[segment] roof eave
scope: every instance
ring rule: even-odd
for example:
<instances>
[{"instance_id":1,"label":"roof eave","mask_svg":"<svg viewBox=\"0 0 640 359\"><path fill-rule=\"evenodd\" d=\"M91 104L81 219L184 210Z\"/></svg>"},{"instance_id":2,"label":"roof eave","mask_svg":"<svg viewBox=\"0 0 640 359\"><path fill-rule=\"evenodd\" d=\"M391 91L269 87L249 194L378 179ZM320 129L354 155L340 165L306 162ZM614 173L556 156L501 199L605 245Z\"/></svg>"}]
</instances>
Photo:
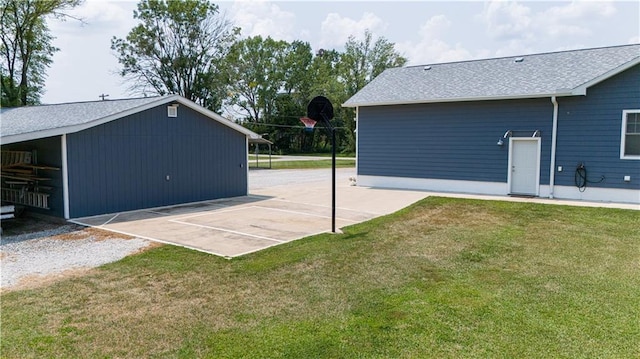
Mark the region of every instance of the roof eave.
<instances>
[{"instance_id":1,"label":"roof eave","mask_svg":"<svg viewBox=\"0 0 640 359\"><path fill-rule=\"evenodd\" d=\"M423 100L403 101L359 102L349 103L349 101L341 105L343 107L352 108L356 107L377 106L436 103L455 102L483 101L494 100L520 99L529 98L541 98L554 96L558 97L567 96L583 96L587 94L587 89L640 63L640 56L619 66L572 89L558 89L555 93L534 94L530 94L502 96L496 96L461 98L424 99Z\"/></svg>"},{"instance_id":2,"label":"roof eave","mask_svg":"<svg viewBox=\"0 0 640 359\"><path fill-rule=\"evenodd\" d=\"M545 98L555 96L559 97L564 96L570 96L581 95L578 93L574 93L574 89L562 89L552 93L527 94L506 96L486 96L462 98L453 98L431 99L407 101L391 101L351 103L344 103L341 107L349 107L353 108L357 107L380 106L400 105L417 104L442 103L459 102L485 101L500 100L522 99Z\"/></svg>"},{"instance_id":3,"label":"roof eave","mask_svg":"<svg viewBox=\"0 0 640 359\"><path fill-rule=\"evenodd\" d=\"M215 120L224 125L244 134L252 139L257 139L262 137L254 132L222 116L183 97L178 96L177 102L182 104L202 114Z\"/></svg>"},{"instance_id":4,"label":"roof eave","mask_svg":"<svg viewBox=\"0 0 640 359\"><path fill-rule=\"evenodd\" d=\"M586 95L588 88L593 86L622 72L630 68L640 64L640 56L630 61L607 72L573 89L572 94L579 95Z\"/></svg>"},{"instance_id":5,"label":"roof eave","mask_svg":"<svg viewBox=\"0 0 640 359\"><path fill-rule=\"evenodd\" d=\"M220 123L242 133L249 138L260 138L261 136L199 105L185 98L178 95L169 95L171 96L160 97L158 100L117 113L88 122L79 125L67 126L39 131L6 136L1 136L2 144L8 144L67 134L74 133L107 123L118 119L168 103L175 102L179 103L215 120Z\"/></svg>"},{"instance_id":6,"label":"roof eave","mask_svg":"<svg viewBox=\"0 0 640 359\"><path fill-rule=\"evenodd\" d=\"M172 96L161 97L156 101L150 102L146 104L128 109L124 111L100 118L84 123L70 126L66 126L38 131L6 136L2 136L2 143L5 144L20 142L61 135L75 133L90 128L136 113L170 102L175 101L180 97L177 95L170 95Z\"/></svg>"}]
</instances>

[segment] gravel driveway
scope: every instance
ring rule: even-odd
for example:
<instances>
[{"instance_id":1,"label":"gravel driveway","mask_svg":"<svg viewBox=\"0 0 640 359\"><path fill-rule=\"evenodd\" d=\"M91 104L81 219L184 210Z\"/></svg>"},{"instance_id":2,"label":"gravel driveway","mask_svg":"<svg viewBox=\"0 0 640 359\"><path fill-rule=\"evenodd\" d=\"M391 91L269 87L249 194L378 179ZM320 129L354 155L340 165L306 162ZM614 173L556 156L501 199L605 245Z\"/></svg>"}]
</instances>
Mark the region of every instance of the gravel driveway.
<instances>
[{"instance_id":1,"label":"gravel driveway","mask_svg":"<svg viewBox=\"0 0 640 359\"><path fill-rule=\"evenodd\" d=\"M8 230L0 242L0 290L10 290L33 286L50 278L56 278L72 272L95 267L124 258L151 245L150 241L138 238L132 238L114 233L69 224L63 225L44 225L40 222L34 227L39 227L35 233L10 234ZM309 169L307 170L250 170L249 175L250 189L260 189L269 187L331 180L331 169ZM348 181L348 177L355 175L355 169L349 168L336 170L336 181Z\"/></svg>"},{"instance_id":2,"label":"gravel driveway","mask_svg":"<svg viewBox=\"0 0 640 359\"><path fill-rule=\"evenodd\" d=\"M0 287L3 290L34 286L50 277L58 277L70 272L95 267L118 260L126 256L139 251L150 245L150 241L137 238L125 238L117 234L88 228L84 229L74 225L63 225L52 229L33 233L3 237L0 243L1 273Z\"/></svg>"}]
</instances>

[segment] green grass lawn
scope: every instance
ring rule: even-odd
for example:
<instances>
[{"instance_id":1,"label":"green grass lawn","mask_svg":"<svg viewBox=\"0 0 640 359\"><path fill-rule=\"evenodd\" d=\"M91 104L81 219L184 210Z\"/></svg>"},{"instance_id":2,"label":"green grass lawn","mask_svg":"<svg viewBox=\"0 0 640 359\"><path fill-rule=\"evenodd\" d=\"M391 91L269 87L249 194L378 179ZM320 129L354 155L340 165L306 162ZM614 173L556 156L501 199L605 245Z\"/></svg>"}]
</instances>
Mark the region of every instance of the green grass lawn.
<instances>
[{"instance_id":1,"label":"green grass lawn","mask_svg":"<svg viewBox=\"0 0 640 359\"><path fill-rule=\"evenodd\" d=\"M271 165L271 169L303 169L326 168L331 168L332 164L332 159L322 160L309 160L287 161L272 161ZM355 167L355 160L344 159L336 158L336 168L342 168ZM268 168L269 164L269 161L260 159L259 168ZM249 161L249 168L256 168L256 163Z\"/></svg>"},{"instance_id":2,"label":"green grass lawn","mask_svg":"<svg viewBox=\"0 0 640 359\"><path fill-rule=\"evenodd\" d=\"M257 156L254 154L248 154L248 159L249 161L253 161L255 163L256 158L258 158L260 163L261 162L265 161L268 162L269 160L269 155L267 154L260 154ZM280 158L280 156L274 155L273 156L272 154L271 159L276 159Z\"/></svg>"},{"instance_id":3,"label":"green grass lawn","mask_svg":"<svg viewBox=\"0 0 640 359\"><path fill-rule=\"evenodd\" d=\"M82 277L67 279L39 289L10 292L2 295L2 358L50 357L243 358L639 358L640 350L640 211L456 199L428 198L400 212L343 229L345 234L313 236L230 261L168 244L99 268Z\"/></svg>"}]
</instances>

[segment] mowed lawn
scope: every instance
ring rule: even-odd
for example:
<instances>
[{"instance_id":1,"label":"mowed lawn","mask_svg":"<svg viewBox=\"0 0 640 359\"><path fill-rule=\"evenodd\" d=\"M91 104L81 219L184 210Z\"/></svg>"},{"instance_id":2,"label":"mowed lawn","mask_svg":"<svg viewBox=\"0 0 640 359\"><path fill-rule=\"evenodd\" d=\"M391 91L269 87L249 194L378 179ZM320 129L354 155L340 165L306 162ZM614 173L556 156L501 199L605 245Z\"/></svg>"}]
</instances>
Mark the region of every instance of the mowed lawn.
<instances>
[{"instance_id":1,"label":"mowed lawn","mask_svg":"<svg viewBox=\"0 0 640 359\"><path fill-rule=\"evenodd\" d=\"M319 160L306 160L284 161L272 161L270 169L276 170L281 169L303 169L326 168L332 168L332 159L321 159ZM355 160L351 159L344 159L336 158L336 168L351 168L355 167ZM249 168L269 168L269 160L260 162L257 166L255 162L249 161Z\"/></svg>"},{"instance_id":2,"label":"mowed lawn","mask_svg":"<svg viewBox=\"0 0 640 359\"><path fill-rule=\"evenodd\" d=\"M640 215L639 211L441 198L428 198L400 212L344 229L344 235L318 235L230 261L179 247L162 246L94 270L83 276L65 280L40 289L11 292L2 295L1 357L11 358L45 357L246 358L640 358Z\"/></svg>"}]
</instances>

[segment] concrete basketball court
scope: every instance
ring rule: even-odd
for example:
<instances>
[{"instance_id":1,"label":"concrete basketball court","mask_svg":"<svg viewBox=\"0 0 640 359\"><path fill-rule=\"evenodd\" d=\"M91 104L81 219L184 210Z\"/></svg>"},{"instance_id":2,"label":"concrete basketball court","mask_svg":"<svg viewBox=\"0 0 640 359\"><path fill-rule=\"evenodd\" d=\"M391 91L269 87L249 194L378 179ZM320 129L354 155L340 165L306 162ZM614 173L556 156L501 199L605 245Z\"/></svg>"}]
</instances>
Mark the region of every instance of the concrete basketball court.
<instances>
[{"instance_id":1,"label":"concrete basketball court","mask_svg":"<svg viewBox=\"0 0 640 359\"><path fill-rule=\"evenodd\" d=\"M167 207L74 219L75 223L169 244L177 245L229 258L243 255L319 233L331 232L331 181L324 181L282 185L256 189L248 196ZM347 180L341 179L337 181L336 229L361 222L399 210L427 196L426 192L376 189L351 186Z\"/></svg>"}]
</instances>

